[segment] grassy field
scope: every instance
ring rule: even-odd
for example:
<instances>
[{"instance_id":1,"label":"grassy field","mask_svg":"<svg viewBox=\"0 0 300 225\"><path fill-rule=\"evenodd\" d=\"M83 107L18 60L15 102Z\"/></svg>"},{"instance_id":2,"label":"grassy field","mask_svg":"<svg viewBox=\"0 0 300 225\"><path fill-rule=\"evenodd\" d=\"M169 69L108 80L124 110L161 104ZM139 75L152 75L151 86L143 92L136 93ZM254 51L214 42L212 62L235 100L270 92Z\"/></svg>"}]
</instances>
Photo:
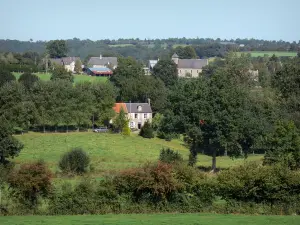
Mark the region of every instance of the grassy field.
<instances>
[{"instance_id":1,"label":"grassy field","mask_svg":"<svg viewBox=\"0 0 300 225\"><path fill-rule=\"evenodd\" d=\"M40 224L48 225L88 225L111 224L133 225L144 224L142 225L162 224L179 225L183 224L204 225L255 225L296 225L300 224L300 216L259 216L237 215L227 215L205 214L152 214L148 215L144 214L131 214L127 215L121 214L119 215L94 215L86 216L88 215L80 216L10 216L0 217L0 225L42 225Z\"/></svg>"},{"instance_id":2,"label":"grassy field","mask_svg":"<svg viewBox=\"0 0 300 225\"><path fill-rule=\"evenodd\" d=\"M109 47L114 47L112 48L117 47L122 47L135 46L132 44L117 44L115 45L109 45Z\"/></svg>"},{"instance_id":3,"label":"grassy field","mask_svg":"<svg viewBox=\"0 0 300 225\"><path fill-rule=\"evenodd\" d=\"M74 83L82 82L86 81L95 82L103 82L107 81L107 77L100 77L84 75L73 75L74 77ZM36 73L37 76L42 80L50 80L51 74L49 73ZM18 80L22 73L13 73L16 78Z\"/></svg>"},{"instance_id":4,"label":"grassy field","mask_svg":"<svg viewBox=\"0 0 300 225\"><path fill-rule=\"evenodd\" d=\"M263 57L265 55L272 56L274 54L279 57L284 57L284 56L288 57L292 57L297 56L297 52L292 52L276 51L252 51L248 52L238 52L239 55L243 53L250 53L251 55L251 57L259 57L259 56Z\"/></svg>"},{"instance_id":5,"label":"grassy field","mask_svg":"<svg viewBox=\"0 0 300 225\"><path fill-rule=\"evenodd\" d=\"M90 154L92 164L95 169L93 175L95 177L100 177L104 174L111 172L115 172L125 168L136 167L150 161L154 161L158 159L160 151L163 147L169 147L179 151L183 156L186 161L188 159L189 151L182 141L178 140L173 140L170 142L157 138L151 139L145 139L135 134L128 137L117 134L112 134L85 132L61 133L54 133L46 134L29 132L31 133L15 136L25 145L19 156L14 159L17 164L34 160L43 159L54 172L57 171L57 164L62 154L74 147L81 147ZM244 163L245 159L237 159L233 160L228 157L218 157L217 162L217 166L222 168L230 166L237 165ZM198 160L198 166L211 166L211 157L203 155L199 155ZM246 161L257 161L261 159L262 155L251 155Z\"/></svg>"}]
</instances>

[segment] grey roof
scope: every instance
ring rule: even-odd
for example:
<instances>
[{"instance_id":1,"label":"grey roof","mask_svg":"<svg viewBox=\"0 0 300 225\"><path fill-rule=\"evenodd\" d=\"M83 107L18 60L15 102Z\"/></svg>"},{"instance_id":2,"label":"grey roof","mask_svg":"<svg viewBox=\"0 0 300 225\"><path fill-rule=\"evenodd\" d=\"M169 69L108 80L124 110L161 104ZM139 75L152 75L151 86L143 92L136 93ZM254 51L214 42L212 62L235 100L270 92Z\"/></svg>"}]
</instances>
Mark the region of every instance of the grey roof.
<instances>
[{"instance_id":1,"label":"grey roof","mask_svg":"<svg viewBox=\"0 0 300 225\"><path fill-rule=\"evenodd\" d=\"M78 57L64 57L60 58L52 58L49 60L53 63L59 64L62 65L69 65L73 62L75 61L76 63L76 60L80 60L80 58Z\"/></svg>"},{"instance_id":2,"label":"grey roof","mask_svg":"<svg viewBox=\"0 0 300 225\"><path fill-rule=\"evenodd\" d=\"M178 66L178 68L184 68L201 69L205 66L208 65L208 59L179 59Z\"/></svg>"},{"instance_id":3,"label":"grey roof","mask_svg":"<svg viewBox=\"0 0 300 225\"><path fill-rule=\"evenodd\" d=\"M130 113L152 113L152 111L151 106L147 103L125 103L126 105L127 111ZM138 111L138 107L140 106L142 107L141 111Z\"/></svg>"},{"instance_id":4,"label":"grey roof","mask_svg":"<svg viewBox=\"0 0 300 225\"><path fill-rule=\"evenodd\" d=\"M118 64L117 57L91 57L88 62L89 65L103 65L103 66L107 64L113 64L114 66L118 66L116 65Z\"/></svg>"},{"instance_id":5,"label":"grey roof","mask_svg":"<svg viewBox=\"0 0 300 225\"><path fill-rule=\"evenodd\" d=\"M172 56L172 58L179 58L179 57L175 52Z\"/></svg>"},{"instance_id":6,"label":"grey roof","mask_svg":"<svg viewBox=\"0 0 300 225\"><path fill-rule=\"evenodd\" d=\"M158 60L149 60L149 66L151 69L155 67L154 66L158 63Z\"/></svg>"}]
</instances>

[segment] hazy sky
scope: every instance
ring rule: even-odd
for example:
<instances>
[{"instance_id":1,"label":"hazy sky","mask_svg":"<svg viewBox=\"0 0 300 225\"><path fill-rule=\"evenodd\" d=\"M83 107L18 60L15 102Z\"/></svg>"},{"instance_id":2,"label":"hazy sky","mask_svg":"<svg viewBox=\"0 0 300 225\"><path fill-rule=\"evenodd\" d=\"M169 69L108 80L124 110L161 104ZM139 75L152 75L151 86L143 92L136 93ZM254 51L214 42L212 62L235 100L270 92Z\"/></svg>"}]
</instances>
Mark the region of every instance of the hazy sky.
<instances>
[{"instance_id":1,"label":"hazy sky","mask_svg":"<svg viewBox=\"0 0 300 225\"><path fill-rule=\"evenodd\" d=\"M224 38L228 39L243 38L259 38L257 39L296 41L300 40L300 19L299 15L300 5L300 0L177 0L70 0L0 0L0 39L38 40L67 39L75 37L82 39L98 40L107 38L111 39L126 38L164 38L175 37Z\"/></svg>"}]
</instances>

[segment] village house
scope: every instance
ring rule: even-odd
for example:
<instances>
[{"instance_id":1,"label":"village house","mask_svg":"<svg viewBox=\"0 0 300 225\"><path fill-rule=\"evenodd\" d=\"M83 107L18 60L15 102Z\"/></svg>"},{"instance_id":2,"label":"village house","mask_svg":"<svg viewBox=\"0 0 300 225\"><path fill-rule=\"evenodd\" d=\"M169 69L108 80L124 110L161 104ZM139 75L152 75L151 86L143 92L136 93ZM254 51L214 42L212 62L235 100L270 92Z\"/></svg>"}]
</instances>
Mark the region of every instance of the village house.
<instances>
[{"instance_id":1,"label":"village house","mask_svg":"<svg viewBox=\"0 0 300 225\"><path fill-rule=\"evenodd\" d=\"M51 58L50 61L53 66L55 65L55 64L64 66L64 68L68 71L72 72L72 74L75 70L75 64L78 59L80 62L80 58L78 57L64 57L62 58Z\"/></svg>"},{"instance_id":2,"label":"village house","mask_svg":"<svg viewBox=\"0 0 300 225\"><path fill-rule=\"evenodd\" d=\"M88 62L87 65L88 67L97 68L106 68L115 69L117 67L118 63L117 57L104 57L101 55L98 57L91 57Z\"/></svg>"},{"instance_id":3,"label":"village house","mask_svg":"<svg viewBox=\"0 0 300 225\"><path fill-rule=\"evenodd\" d=\"M172 55L172 59L177 66L178 74L179 77L198 77L200 72L202 72L202 68L207 65L208 65L208 59L179 59L179 57L176 53Z\"/></svg>"},{"instance_id":4,"label":"village house","mask_svg":"<svg viewBox=\"0 0 300 225\"><path fill-rule=\"evenodd\" d=\"M150 99L148 99L148 103L115 103L115 105L113 109L117 114L120 113L121 109L123 109L129 122L129 127L132 129L139 129L143 126L146 121L152 122L152 111L150 103Z\"/></svg>"}]
</instances>

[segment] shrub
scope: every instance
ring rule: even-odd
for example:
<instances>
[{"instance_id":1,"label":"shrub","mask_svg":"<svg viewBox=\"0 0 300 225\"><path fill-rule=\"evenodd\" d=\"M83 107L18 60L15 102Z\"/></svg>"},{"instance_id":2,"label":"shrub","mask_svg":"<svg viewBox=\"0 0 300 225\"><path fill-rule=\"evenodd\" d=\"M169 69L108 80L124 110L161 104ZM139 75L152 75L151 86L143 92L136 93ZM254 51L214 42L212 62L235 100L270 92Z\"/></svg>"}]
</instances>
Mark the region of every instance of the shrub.
<instances>
[{"instance_id":1,"label":"shrub","mask_svg":"<svg viewBox=\"0 0 300 225\"><path fill-rule=\"evenodd\" d=\"M52 174L43 161L39 161L34 163L22 164L20 168L16 170L11 173L8 179L8 183L12 189L13 194L19 201L21 203L25 205L29 208L35 208L38 203L37 201L39 196L44 197L48 196L51 192L52 188L51 180Z\"/></svg>"},{"instance_id":2,"label":"shrub","mask_svg":"<svg viewBox=\"0 0 300 225\"><path fill-rule=\"evenodd\" d=\"M177 183L172 174L172 165L159 162L155 164L147 164L141 168L129 169L122 171L119 175L114 178L114 183L117 189L120 194L129 194L134 202L148 201L156 204L160 202L165 202L170 197L172 193L180 188L180 185Z\"/></svg>"},{"instance_id":3,"label":"shrub","mask_svg":"<svg viewBox=\"0 0 300 225\"><path fill-rule=\"evenodd\" d=\"M132 132L130 130L128 121L126 121L124 126L122 130L122 134L128 136L130 136L130 132Z\"/></svg>"},{"instance_id":4,"label":"shrub","mask_svg":"<svg viewBox=\"0 0 300 225\"><path fill-rule=\"evenodd\" d=\"M80 148L75 148L70 151L66 153L62 156L60 161L59 164L59 168L65 173L72 173L81 174L87 172L88 167L90 162L90 159L88 155Z\"/></svg>"},{"instance_id":5,"label":"shrub","mask_svg":"<svg viewBox=\"0 0 300 225\"><path fill-rule=\"evenodd\" d=\"M28 89L32 88L35 82L37 82L39 79L39 77L34 74L27 72L23 73L19 78L18 81L20 82Z\"/></svg>"},{"instance_id":6,"label":"shrub","mask_svg":"<svg viewBox=\"0 0 300 225\"><path fill-rule=\"evenodd\" d=\"M145 138L154 138L154 133L152 132L154 132L152 127L150 123L151 122L146 121L144 124L144 126L142 127L140 132L139 135Z\"/></svg>"},{"instance_id":7,"label":"shrub","mask_svg":"<svg viewBox=\"0 0 300 225\"><path fill-rule=\"evenodd\" d=\"M175 151L169 148L163 148L160 153L159 160L165 163L171 163L183 161L182 155L177 151Z\"/></svg>"},{"instance_id":8,"label":"shrub","mask_svg":"<svg viewBox=\"0 0 300 225\"><path fill-rule=\"evenodd\" d=\"M222 171L218 176L219 195L224 199L228 201L234 200L235 201L262 203L266 203L271 205L284 203L287 204L298 200L300 196L300 173L292 171L286 167L278 166L264 166L254 163L250 163L245 165L232 168L227 171Z\"/></svg>"}]
</instances>

